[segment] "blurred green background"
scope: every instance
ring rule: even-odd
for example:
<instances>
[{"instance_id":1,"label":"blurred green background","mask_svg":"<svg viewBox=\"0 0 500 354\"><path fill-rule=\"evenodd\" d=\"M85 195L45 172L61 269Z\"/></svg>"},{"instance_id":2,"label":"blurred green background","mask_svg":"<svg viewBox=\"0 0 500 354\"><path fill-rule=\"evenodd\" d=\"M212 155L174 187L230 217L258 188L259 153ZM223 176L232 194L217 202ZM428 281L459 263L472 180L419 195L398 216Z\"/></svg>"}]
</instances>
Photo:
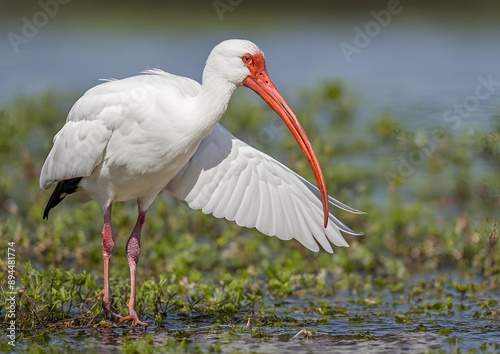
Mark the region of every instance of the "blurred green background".
<instances>
[{"instance_id":1,"label":"blurred green background","mask_svg":"<svg viewBox=\"0 0 500 354\"><path fill-rule=\"evenodd\" d=\"M23 264L28 261L41 272L57 268L77 272L86 268L99 284L90 288L97 292L101 283L101 243L102 213L94 203L84 203L76 194L52 211L49 222L40 217L51 192L38 190L39 171L51 146L52 136L60 129L73 102L102 78L123 78L154 67L200 80L204 63L212 47L226 38L247 38L265 50L269 74L299 117L318 154L330 194L368 215L355 216L334 210L341 220L365 236L346 238L352 247L336 250L334 255L311 253L294 241L283 242L194 211L164 195L157 198L145 226L139 276L157 282L161 273L172 287L186 279L203 284L217 284L223 280L251 274L255 283L263 282L262 293L243 287L245 293L275 297L300 296L319 287L329 297L340 289L361 287L360 283L383 279L389 284L411 284L419 274L453 274L478 281L497 292L500 278L500 255L498 243L498 218L500 214L500 89L498 2L492 1L418 1L304 2L226 1L187 2L75 1L66 2L3 2L0 6L0 233L2 242L15 241L19 276L32 273ZM307 162L278 118L249 89L238 90L221 123L243 140L273 156L313 181ZM126 282L128 271L123 247L136 219L135 204L131 202L115 207L114 218L117 246L111 268L118 281ZM295 287L286 283L284 274L312 275L313 283ZM117 308L126 309L125 289L115 300ZM5 246L1 247L0 269L6 270ZM178 292L188 291L184 284Z\"/></svg>"}]
</instances>

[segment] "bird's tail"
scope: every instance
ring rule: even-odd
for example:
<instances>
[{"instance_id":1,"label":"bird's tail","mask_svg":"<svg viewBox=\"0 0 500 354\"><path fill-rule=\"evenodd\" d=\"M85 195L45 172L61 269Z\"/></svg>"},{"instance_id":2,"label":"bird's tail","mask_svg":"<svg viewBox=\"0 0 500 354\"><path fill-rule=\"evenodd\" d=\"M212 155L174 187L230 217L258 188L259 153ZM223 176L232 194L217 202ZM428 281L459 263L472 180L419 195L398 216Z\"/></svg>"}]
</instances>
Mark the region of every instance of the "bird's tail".
<instances>
[{"instance_id":1,"label":"bird's tail","mask_svg":"<svg viewBox=\"0 0 500 354\"><path fill-rule=\"evenodd\" d=\"M48 215L50 210L56 206L69 194L75 193L77 191L78 185L82 177L74 178L58 182L58 183L51 196L44 211L43 215L43 219L48 219Z\"/></svg>"}]
</instances>

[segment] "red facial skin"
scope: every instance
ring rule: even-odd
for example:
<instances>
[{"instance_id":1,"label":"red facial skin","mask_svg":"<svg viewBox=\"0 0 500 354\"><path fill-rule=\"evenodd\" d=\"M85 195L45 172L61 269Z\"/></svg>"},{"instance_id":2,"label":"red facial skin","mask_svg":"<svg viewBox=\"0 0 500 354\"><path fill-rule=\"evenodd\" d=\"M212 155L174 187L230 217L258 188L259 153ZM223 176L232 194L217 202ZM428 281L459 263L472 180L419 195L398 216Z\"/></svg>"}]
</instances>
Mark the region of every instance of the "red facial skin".
<instances>
[{"instance_id":1,"label":"red facial skin","mask_svg":"<svg viewBox=\"0 0 500 354\"><path fill-rule=\"evenodd\" d=\"M324 227L327 228L329 217L329 210L328 195L322 171L314 151L306 134L295 115L274 85L267 72L265 64L265 60L262 54L255 55L248 53L242 56L243 63L248 67L250 74L243 82L243 85L251 89L255 92L274 110L287 126L305 155L310 165L315 176L322 199L324 216Z\"/></svg>"}]
</instances>

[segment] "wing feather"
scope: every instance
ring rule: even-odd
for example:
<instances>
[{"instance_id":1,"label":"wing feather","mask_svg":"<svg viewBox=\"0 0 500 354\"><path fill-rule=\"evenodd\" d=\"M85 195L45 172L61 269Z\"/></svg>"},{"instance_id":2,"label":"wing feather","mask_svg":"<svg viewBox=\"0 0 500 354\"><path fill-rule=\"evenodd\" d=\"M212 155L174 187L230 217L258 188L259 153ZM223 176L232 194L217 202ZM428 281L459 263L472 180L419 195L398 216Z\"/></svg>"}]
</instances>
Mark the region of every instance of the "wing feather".
<instances>
[{"instance_id":1,"label":"wing feather","mask_svg":"<svg viewBox=\"0 0 500 354\"><path fill-rule=\"evenodd\" d=\"M319 245L328 252L333 252L331 245L349 247L340 231L355 235L361 235L353 231L330 213L327 229L323 228L323 211L319 192L316 187L279 162L237 139L221 126L217 125L214 129L201 143L193 157L169 183L166 188L171 194L187 203L192 209L200 209L205 213L236 222L240 226L255 227L264 234L286 240L294 238L312 251L319 251ZM344 210L356 213L362 213L337 201L333 197L329 197L330 203Z\"/></svg>"},{"instance_id":2,"label":"wing feather","mask_svg":"<svg viewBox=\"0 0 500 354\"><path fill-rule=\"evenodd\" d=\"M244 193L239 204L238 209L234 216L234 220L241 220L248 211L252 204L253 198L250 193ZM239 179L241 183L241 188L248 191L251 181L252 176L252 172L250 169L246 169L242 171Z\"/></svg>"},{"instance_id":3,"label":"wing feather","mask_svg":"<svg viewBox=\"0 0 500 354\"><path fill-rule=\"evenodd\" d=\"M68 121L54 138L54 145L47 158L41 170L40 183L40 187L47 190L54 182L79 177L85 177L90 175L93 170L102 160L106 145L111 136L111 132L102 121L96 120L92 121Z\"/></svg>"},{"instance_id":4,"label":"wing feather","mask_svg":"<svg viewBox=\"0 0 500 354\"><path fill-rule=\"evenodd\" d=\"M150 107L156 107L163 115L175 117L178 102L198 94L200 86L196 81L166 73L158 69L145 71L142 75L135 76L120 80L107 81L88 90L74 105L69 113L65 124L55 136L53 142L54 144L42 168L40 179L40 188L48 189L54 182L79 177L88 177L104 159L120 160L128 157L119 141L125 136L134 137L133 133L139 130L135 128L149 118ZM118 147L112 152L110 141L112 136ZM172 100L163 99L170 96L176 98ZM136 151L139 156L144 151Z\"/></svg>"},{"instance_id":5,"label":"wing feather","mask_svg":"<svg viewBox=\"0 0 500 354\"><path fill-rule=\"evenodd\" d=\"M252 176L251 185L250 189L246 192L253 196L251 206L246 215L244 215L238 223L243 224L247 227L252 228L256 227L258 219L259 211L261 203L261 196L259 190L259 183L258 179L254 177L254 172L252 169Z\"/></svg>"}]
</instances>

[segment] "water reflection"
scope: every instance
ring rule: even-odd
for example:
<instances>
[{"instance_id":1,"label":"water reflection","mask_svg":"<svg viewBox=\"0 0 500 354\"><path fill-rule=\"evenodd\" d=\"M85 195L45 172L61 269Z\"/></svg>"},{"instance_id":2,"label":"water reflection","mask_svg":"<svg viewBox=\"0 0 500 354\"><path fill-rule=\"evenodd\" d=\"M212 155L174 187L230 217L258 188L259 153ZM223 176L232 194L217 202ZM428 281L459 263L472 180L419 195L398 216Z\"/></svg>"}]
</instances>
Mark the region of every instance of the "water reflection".
<instances>
[{"instance_id":1,"label":"water reflection","mask_svg":"<svg viewBox=\"0 0 500 354\"><path fill-rule=\"evenodd\" d=\"M366 302L367 298L378 295L365 293L354 296L348 291L342 291L334 298L290 298L278 306L257 308L252 333L246 326L246 313L241 313L231 320L205 315L184 315L172 312L161 326L150 326L145 330L141 328L133 329L127 327L67 329L47 335L42 344L46 346L56 345L70 350L106 353L114 353L124 345L136 345L141 341L160 350L173 351L181 349L191 351L251 352L289 353L324 352L349 353L354 351L366 353L409 352L423 352L439 349L447 352L457 350L465 352L494 347L494 338L500 337L500 327L476 298L483 296L498 300L500 294L492 292L461 295L455 288L447 287L443 290L438 287L413 298L406 292L383 292L381 301ZM315 309L326 304L342 307L342 311L329 314L321 314ZM409 284L419 283L423 278L432 284L435 280L431 275L413 277ZM442 290L447 294L446 304L442 308L431 304L443 303ZM409 320L405 322L395 320L395 315L406 316ZM310 336L299 333L303 328L312 332ZM30 344L20 342L23 348Z\"/></svg>"}]
</instances>

